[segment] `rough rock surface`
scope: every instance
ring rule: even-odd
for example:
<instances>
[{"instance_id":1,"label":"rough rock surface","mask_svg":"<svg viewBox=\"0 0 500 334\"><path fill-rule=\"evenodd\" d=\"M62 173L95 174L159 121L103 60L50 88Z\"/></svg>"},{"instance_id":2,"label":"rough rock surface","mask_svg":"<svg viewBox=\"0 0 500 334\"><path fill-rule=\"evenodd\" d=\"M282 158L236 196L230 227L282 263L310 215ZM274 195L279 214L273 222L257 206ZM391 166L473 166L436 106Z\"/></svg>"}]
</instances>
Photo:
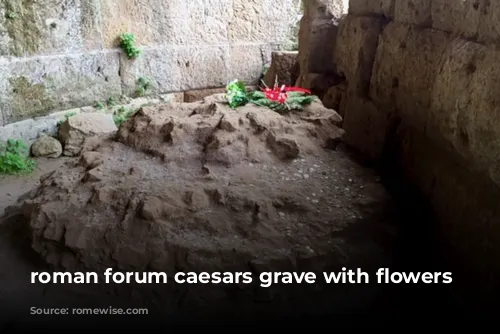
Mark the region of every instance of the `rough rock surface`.
<instances>
[{"instance_id":1,"label":"rough rock surface","mask_svg":"<svg viewBox=\"0 0 500 334\"><path fill-rule=\"evenodd\" d=\"M498 46L500 39L499 19L500 5L499 1L397 0L350 0L349 15L340 21L336 40L324 38L318 44L335 44L334 61L337 70L345 76L345 89L342 96L339 113L344 117L343 127L346 131L345 142L386 170L387 179L403 189L416 189L428 202L436 220L431 232L433 248L438 250L429 261L437 261L440 268L449 267L456 278L450 288L469 309L486 309L495 303L500 287L497 283L500 273L498 262L500 230L497 223L500 216L497 203L500 181L500 129L498 121L500 113L498 92L500 88L498 64L500 57ZM298 51L306 55L310 47L304 44L305 50Z\"/></svg>"},{"instance_id":2,"label":"rough rock surface","mask_svg":"<svg viewBox=\"0 0 500 334\"><path fill-rule=\"evenodd\" d=\"M31 147L31 152L34 157L41 157L56 158L62 155L62 146L60 142L56 139L52 137L48 136L42 136L36 140Z\"/></svg>"},{"instance_id":3,"label":"rough rock surface","mask_svg":"<svg viewBox=\"0 0 500 334\"><path fill-rule=\"evenodd\" d=\"M263 80L268 87L273 87L277 78L279 86L280 85L294 86L299 74L298 56L298 52L294 51L284 52L285 51L273 52L271 64L269 68L266 72L264 76Z\"/></svg>"},{"instance_id":4,"label":"rough rock surface","mask_svg":"<svg viewBox=\"0 0 500 334\"><path fill-rule=\"evenodd\" d=\"M219 88L206 89L194 90L184 92L184 98L183 102L191 103L192 102L202 101L205 97L216 94L220 94L225 93L226 89L225 87L221 87Z\"/></svg>"},{"instance_id":5,"label":"rough rock surface","mask_svg":"<svg viewBox=\"0 0 500 334\"><path fill-rule=\"evenodd\" d=\"M318 271L332 266L355 265L366 269L385 265L387 259L384 248L392 230L388 222L392 206L391 200L372 172L359 167L344 152L328 149L343 136L343 131L336 126L342 120L338 114L316 102L304 110L281 115L268 109L251 105L232 110L222 103L221 95L214 95L198 103L171 104L160 107L144 107L121 126L116 136L105 139L94 137L87 140L79 160L75 165L43 177L40 186L22 199L21 206L25 215L29 217L34 247L48 262L69 270L84 268L96 270L110 267L136 271L148 270L172 273L178 271L288 271L307 270Z\"/></svg>"},{"instance_id":6,"label":"rough rock surface","mask_svg":"<svg viewBox=\"0 0 500 334\"><path fill-rule=\"evenodd\" d=\"M64 146L64 156L77 156L80 152L86 138L96 135L114 133L117 129L112 116L113 115L101 113L87 113L83 114L79 114L68 118L59 128L59 136Z\"/></svg>"},{"instance_id":7,"label":"rough rock surface","mask_svg":"<svg viewBox=\"0 0 500 334\"><path fill-rule=\"evenodd\" d=\"M347 10L345 1L339 0L311 0L304 3L304 13L300 25L299 40L300 46L298 58L299 58L300 74L295 85L309 89L314 90L315 94L322 98L330 87L342 82L342 78L338 75L333 56L335 51L339 21Z\"/></svg>"}]
</instances>

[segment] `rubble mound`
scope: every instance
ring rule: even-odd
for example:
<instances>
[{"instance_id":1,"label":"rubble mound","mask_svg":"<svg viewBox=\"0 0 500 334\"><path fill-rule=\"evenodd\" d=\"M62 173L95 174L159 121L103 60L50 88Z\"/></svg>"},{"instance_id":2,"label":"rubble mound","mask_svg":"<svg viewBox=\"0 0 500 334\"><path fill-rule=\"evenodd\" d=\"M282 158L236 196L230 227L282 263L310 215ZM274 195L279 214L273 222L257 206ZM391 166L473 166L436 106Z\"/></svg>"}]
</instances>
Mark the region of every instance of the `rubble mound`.
<instances>
[{"instance_id":1,"label":"rubble mound","mask_svg":"<svg viewBox=\"0 0 500 334\"><path fill-rule=\"evenodd\" d=\"M249 105L233 110L223 103L220 96L214 95L201 102L176 104L143 108L121 126L115 136L105 138L93 137L86 140L78 162L43 177L40 186L22 199L21 208L30 221L34 247L48 262L69 270L84 269L101 270L110 267L122 270L175 272L180 271L272 271L281 270L296 271L298 267L321 270L334 264L380 265L386 260L382 241L387 234L391 200L372 172L359 166L340 150L334 150L344 132L337 126L342 120L337 113L315 102L301 111L292 111L282 115L263 107Z\"/></svg>"}]
</instances>

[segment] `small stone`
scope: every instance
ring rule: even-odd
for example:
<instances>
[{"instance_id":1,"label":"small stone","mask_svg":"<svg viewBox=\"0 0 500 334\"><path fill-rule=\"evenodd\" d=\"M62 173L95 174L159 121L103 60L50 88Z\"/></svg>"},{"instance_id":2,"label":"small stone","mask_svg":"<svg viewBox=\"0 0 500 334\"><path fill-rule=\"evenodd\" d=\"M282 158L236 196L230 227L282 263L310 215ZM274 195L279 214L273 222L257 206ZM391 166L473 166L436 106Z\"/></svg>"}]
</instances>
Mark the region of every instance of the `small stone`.
<instances>
[{"instance_id":1,"label":"small stone","mask_svg":"<svg viewBox=\"0 0 500 334\"><path fill-rule=\"evenodd\" d=\"M307 174L305 174L304 177L304 179L309 179L310 176Z\"/></svg>"},{"instance_id":2,"label":"small stone","mask_svg":"<svg viewBox=\"0 0 500 334\"><path fill-rule=\"evenodd\" d=\"M311 203L318 204L319 202L319 200L315 199L311 201L313 202Z\"/></svg>"},{"instance_id":3,"label":"small stone","mask_svg":"<svg viewBox=\"0 0 500 334\"><path fill-rule=\"evenodd\" d=\"M285 217L285 213L281 212L279 212L280 217Z\"/></svg>"},{"instance_id":4,"label":"small stone","mask_svg":"<svg viewBox=\"0 0 500 334\"><path fill-rule=\"evenodd\" d=\"M91 152L86 152L82 155L80 159L79 164L87 169L92 169L97 167L102 164L103 164L103 157L101 153L97 152L89 151Z\"/></svg>"},{"instance_id":5,"label":"small stone","mask_svg":"<svg viewBox=\"0 0 500 334\"><path fill-rule=\"evenodd\" d=\"M63 144L64 148L63 154L66 156L78 156L82 149L85 139L97 135L101 135L114 133L118 130L114 122L113 115L97 112L95 113L82 113L69 118L59 127L58 134Z\"/></svg>"},{"instance_id":6,"label":"small stone","mask_svg":"<svg viewBox=\"0 0 500 334\"><path fill-rule=\"evenodd\" d=\"M56 139L52 137L48 136L42 136L36 140L31 147L31 152L34 157L40 157L57 158L61 155L63 151L62 144Z\"/></svg>"}]
</instances>

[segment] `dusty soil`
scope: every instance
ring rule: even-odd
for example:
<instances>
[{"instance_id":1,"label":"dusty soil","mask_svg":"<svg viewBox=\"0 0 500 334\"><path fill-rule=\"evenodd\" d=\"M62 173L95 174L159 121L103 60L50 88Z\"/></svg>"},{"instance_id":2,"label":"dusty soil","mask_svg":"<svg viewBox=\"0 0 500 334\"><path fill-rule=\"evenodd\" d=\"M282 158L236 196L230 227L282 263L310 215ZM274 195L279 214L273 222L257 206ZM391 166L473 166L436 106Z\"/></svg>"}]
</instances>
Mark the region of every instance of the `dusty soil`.
<instances>
[{"instance_id":1,"label":"dusty soil","mask_svg":"<svg viewBox=\"0 0 500 334\"><path fill-rule=\"evenodd\" d=\"M341 117L317 102L302 112L293 112L283 116L264 108L249 106L233 111L221 103L220 97L212 96L203 102L144 108L121 127L116 136L105 138L91 138L86 142L80 160L70 160L61 168L62 161L42 167L46 170L57 168L53 173L45 174L40 184L8 211L9 219L3 224L18 225L19 232L42 258L56 268L99 271L109 267L130 271L250 271L254 273L265 271L312 271L339 270L343 266L369 270L391 265L390 248L395 237L394 220L394 203L372 171L358 166L338 145L344 132L338 128ZM275 302L293 309L298 308L290 300L300 300L303 311L313 308L332 311L332 303L341 311L372 302L380 288L369 285L361 289L337 288L333 294L324 294L324 287L274 287L264 291L253 286L197 286L181 287L167 284L161 287L134 290L139 299L160 302L164 312L186 307L206 306L217 301L233 309L237 303L257 304L261 312ZM12 196L0 199L5 206L31 186L34 179L44 172L24 181L24 189L12 179L5 179L0 187ZM32 267L26 266L17 268L17 278L26 276ZM2 243L10 262L16 249ZM61 294L69 301L73 295L67 291ZM119 295L126 292L115 290Z\"/></svg>"},{"instance_id":2,"label":"dusty soil","mask_svg":"<svg viewBox=\"0 0 500 334\"><path fill-rule=\"evenodd\" d=\"M35 160L37 161L37 166L35 170L32 174L19 176L0 176L0 216L4 215L4 209L15 204L20 196L28 192L38 185L41 176L47 173L58 169L70 160L67 158L52 159L48 158L40 158Z\"/></svg>"}]
</instances>

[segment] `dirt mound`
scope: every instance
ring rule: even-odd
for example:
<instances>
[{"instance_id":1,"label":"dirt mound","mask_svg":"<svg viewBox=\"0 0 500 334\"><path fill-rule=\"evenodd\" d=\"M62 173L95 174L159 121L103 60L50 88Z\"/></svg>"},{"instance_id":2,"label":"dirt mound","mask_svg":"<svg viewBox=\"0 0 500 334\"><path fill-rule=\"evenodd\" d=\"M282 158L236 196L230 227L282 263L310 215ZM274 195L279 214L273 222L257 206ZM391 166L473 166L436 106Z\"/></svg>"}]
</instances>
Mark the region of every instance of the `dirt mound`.
<instances>
[{"instance_id":1,"label":"dirt mound","mask_svg":"<svg viewBox=\"0 0 500 334\"><path fill-rule=\"evenodd\" d=\"M34 248L50 263L71 270L82 268L100 270L110 267L134 271L151 270L172 273L178 271L208 271L241 270L246 271L307 270L322 270L332 265L367 264L374 266L384 263L383 238L387 236L387 214L392 202L374 175L351 161L345 153L333 150L344 132L336 126L342 121L339 115L316 102L303 111L281 115L266 108L247 106L233 111L220 101L221 96L211 96L203 102L178 104L144 108L122 125L115 137L105 139L96 137L87 139L77 164L43 177L40 186L22 200L23 213L30 219Z\"/></svg>"}]
</instances>

